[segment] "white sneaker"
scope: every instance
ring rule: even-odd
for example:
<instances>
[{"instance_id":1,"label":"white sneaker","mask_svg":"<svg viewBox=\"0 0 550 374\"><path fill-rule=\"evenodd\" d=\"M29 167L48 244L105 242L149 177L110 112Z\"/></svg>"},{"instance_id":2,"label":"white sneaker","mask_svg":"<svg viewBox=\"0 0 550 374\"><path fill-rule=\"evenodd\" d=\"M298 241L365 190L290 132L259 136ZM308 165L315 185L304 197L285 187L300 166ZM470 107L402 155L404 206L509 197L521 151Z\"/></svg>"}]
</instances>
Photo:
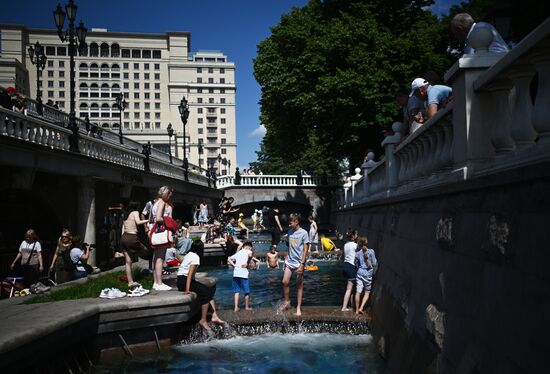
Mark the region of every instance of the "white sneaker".
<instances>
[{"instance_id":1,"label":"white sneaker","mask_svg":"<svg viewBox=\"0 0 550 374\"><path fill-rule=\"evenodd\" d=\"M126 296L127 294L124 292L123 292L116 288L112 288L114 289L111 289L111 297L109 298L121 298Z\"/></svg>"},{"instance_id":2,"label":"white sneaker","mask_svg":"<svg viewBox=\"0 0 550 374\"><path fill-rule=\"evenodd\" d=\"M106 288L102 290L99 296L101 298L106 298L106 299L110 298L110 293L111 289L110 288Z\"/></svg>"},{"instance_id":3,"label":"white sneaker","mask_svg":"<svg viewBox=\"0 0 550 374\"><path fill-rule=\"evenodd\" d=\"M128 292L128 297L140 297L145 295L149 293L150 291L145 289L141 286L139 286L132 289L132 290Z\"/></svg>"},{"instance_id":4,"label":"white sneaker","mask_svg":"<svg viewBox=\"0 0 550 374\"><path fill-rule=\"evenodd\" d=\"M153 289L157 291L166 291L171 290L171 287L163 283L159 284L153 284Z\"/></svg>"}]
</instances>

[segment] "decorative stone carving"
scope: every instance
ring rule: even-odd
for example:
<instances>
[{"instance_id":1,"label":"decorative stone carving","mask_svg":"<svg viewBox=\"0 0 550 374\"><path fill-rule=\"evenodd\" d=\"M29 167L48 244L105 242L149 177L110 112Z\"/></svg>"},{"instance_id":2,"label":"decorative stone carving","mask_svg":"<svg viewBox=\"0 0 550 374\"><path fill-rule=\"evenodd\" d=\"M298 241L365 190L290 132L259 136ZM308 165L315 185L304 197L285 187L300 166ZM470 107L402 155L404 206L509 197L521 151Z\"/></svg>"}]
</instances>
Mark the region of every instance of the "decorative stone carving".
<instances>
[{"instance_id":1,"label":"decorative stone carving","mask_svg":"<svg viewBox=\"0 0 550 374\"><path fill-rule=\"evenodd\" d=\"M446 250L450 249L454 246L452 233L453 227L453 217L444 217L439 219L436 228L436 239L440 248Z\"/></svg>"},{"instance_id":2,"label":"decorative stone carving","mask_svg":"<svg viewBox=\"0 0 550 374\"><path fill-rule=\"evenodd\" d=\"M493 247L497 248L501 255L506 255L506 252L509 239L510 231L508 224L503 218L496 215L492 215L489 220L487 228L488 228L489 242Z\"/></svg>"},{"instance_id":3,"label":"decorative stone carving","mask_svg":"<svg viewBox=\"0 0 550 374\"><path fill-rule=\"evenodd\" d=\"M445 328L444 324L445 320L445 313L438 310L436 306L432 304L427 306L425 314L426 322L426 328L431 335L432 335L437 346L441 349L443 348L445 337Z\"/></svg>"}]
</instances>

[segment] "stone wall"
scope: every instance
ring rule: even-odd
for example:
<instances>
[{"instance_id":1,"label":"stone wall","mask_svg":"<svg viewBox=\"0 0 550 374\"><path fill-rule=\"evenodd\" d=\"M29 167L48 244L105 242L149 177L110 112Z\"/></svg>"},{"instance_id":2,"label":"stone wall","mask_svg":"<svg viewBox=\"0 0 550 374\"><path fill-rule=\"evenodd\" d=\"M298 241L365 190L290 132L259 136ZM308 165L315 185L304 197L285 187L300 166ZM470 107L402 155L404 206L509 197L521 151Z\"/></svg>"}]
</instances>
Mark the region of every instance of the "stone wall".
<instances>
[{"instance_id":1,"label":"stone wall","mask_svg":"<svg viewBox=\"0 0 550 374\"><path fill-rule=\"evenodd\" d=\"M542 163L510 172L494 174L393 199L380 200L337 212L337 228L343 233L348 226L354 226L369 237L369 245L376 250L379 262L371 300L372 330L381 352L387 359L390 372L401 373L537 373L545 371L549 363L545 341L550 326L550 278L548 274L550 231L550 163Z\"/></svg>"}]
</instances>

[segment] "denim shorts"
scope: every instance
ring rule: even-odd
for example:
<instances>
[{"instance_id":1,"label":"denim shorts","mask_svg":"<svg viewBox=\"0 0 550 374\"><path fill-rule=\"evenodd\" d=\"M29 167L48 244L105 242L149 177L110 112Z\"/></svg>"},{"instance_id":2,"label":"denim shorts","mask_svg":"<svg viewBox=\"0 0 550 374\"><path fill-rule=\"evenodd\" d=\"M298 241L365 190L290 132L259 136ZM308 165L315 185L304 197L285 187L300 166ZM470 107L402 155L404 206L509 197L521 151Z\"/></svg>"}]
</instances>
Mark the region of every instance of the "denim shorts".
<instances>
[{"instance_id":1,"label":"denim shorts","mask_svg":"<svg viewBox=\"0 0 550 374\"><path fill-rule=\"evenodd\" d=\"M249 279L247 278L233 277L232 284L232 291L235 293L243 292L246 296L250 293L249 284Z\"/></svg>"},{"instance_id":2,"label":"denim shorts","mask_svg":"<svg viewBox=\"0 0 550 374\"><path fill-rule=\"evenodd\" d=\"M343 273L345 278L349 281L353 281L356 279L356 275L357 271L355 266L347 262L344 262Z\"/></svg>"}]
</instances>

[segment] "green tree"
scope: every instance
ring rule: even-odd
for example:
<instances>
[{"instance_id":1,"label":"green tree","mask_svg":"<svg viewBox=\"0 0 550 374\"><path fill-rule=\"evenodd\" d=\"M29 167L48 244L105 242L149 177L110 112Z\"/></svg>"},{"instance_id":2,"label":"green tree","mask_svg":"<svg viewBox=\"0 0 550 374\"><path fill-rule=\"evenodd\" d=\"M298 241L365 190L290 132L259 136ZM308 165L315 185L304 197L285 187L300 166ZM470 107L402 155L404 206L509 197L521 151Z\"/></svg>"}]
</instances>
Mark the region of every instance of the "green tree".
<instances>
[{"instance_id":1,"label":"green tree","mask_svg":"<svg viewBox=\"0 0 550 374\"><path fill-rule=\"evenodd\" d=\"M268 173L294 173L300 168L311 169L317 174L338 172L339 160L349 157L353 168L360 163L368 148L379 148L382 128L399 119L400 110L393 98L395 91L401 86L407 86L411 80L429 70L443 72L450 62L445 52L445 28L432 13L422 8L432 1L374 0L369 1L349 0L311 0L307 5L282 16L279 24L272 28L272 35L258 44L258 54L254 62L254 74L262 90L260 118L267 130L258 153L258 161L250 165Z\"/></svg>"}]
</instances>

